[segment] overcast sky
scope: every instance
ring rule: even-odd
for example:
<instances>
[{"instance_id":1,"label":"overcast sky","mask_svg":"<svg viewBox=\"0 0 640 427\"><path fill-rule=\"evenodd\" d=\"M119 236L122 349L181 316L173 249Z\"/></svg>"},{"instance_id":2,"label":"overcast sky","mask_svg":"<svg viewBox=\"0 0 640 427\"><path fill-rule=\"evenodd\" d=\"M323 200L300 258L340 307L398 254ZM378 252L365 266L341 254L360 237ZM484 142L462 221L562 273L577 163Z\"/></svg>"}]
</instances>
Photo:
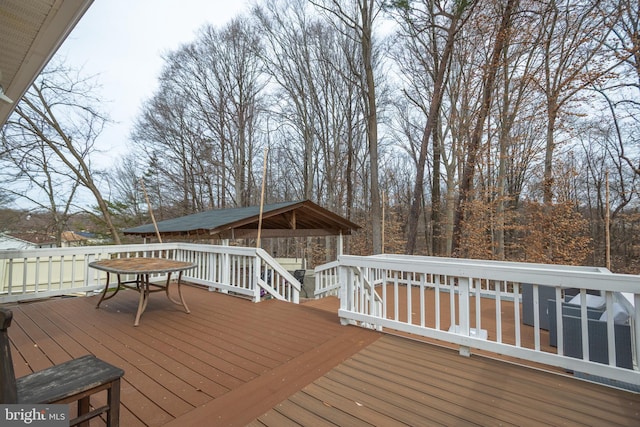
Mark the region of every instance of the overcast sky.
<instances>
[{"instance_id":1,"label":"overcast sky","mask_svg":"<svg viewBox=\"0 0 640 427\"><path fill-rule=\"evenodd\" d=\"M219 28L235 17L247 11L249 2L245 0L95 0L56 55L64 57L69 65L82 68L84 76L99 74L98 80L102 85L102 94L105 100L104 109L115 123L103 132L98 141L99 149L109 153L99 157L101 163L112 161L127 151L126 144L131 127L143 101L153 94L163 62L161 58L162 54L194 39L196 31L207 22Z\"/></svg>"}]
</instances>

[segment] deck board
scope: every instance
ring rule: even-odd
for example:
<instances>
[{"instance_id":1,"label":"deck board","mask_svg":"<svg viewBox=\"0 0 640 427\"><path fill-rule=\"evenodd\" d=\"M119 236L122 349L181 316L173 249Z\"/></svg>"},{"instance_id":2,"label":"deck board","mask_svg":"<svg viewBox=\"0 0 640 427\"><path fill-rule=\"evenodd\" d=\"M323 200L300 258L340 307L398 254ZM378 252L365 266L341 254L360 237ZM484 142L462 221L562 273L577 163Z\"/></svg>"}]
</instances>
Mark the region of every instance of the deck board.
<instances>
[{"instance_id":1,"label":"deck board","mask_svg":"<svg viewBox=\"0 0 640 427\"><path fill-rule=\"evenodd\" d=\"M351 355L375 340L379 338L380 334L351 326L353 327L342 327L343 333L326 341L311 351L306 352L272 370L268 373L242 385L207 405L191 412L184 417L180 417L167 426L180 427L187 425L205 425L210 422L216 425L245 425L262 413L325 373Z\"/></svg>"},{"instance_id":2,"label":"deck board","mask_svg":"<svg viewBox=\"0 0 640 427\"><path fill-rule=\"evenodd\" d=\"M353 413L363 412L360 405L379 411L406 425L564 425L586 426L620 425L635 426L640 418L640 395L610 388L550 372L546 372L476 355L465 357L450 349L415 341L392 335L386 335L290 398L294 402L301 394L314 395L319 388L327 390L318 400L324 400L328 393L338 396L342 402L352 402ZM275 411L287 418L286 405L278 405L255 421L255 426ZM345 410L329 404L319 410L322 412ZM309 410L317 410L317 405L308 405Z\"/></svg>"},{"instance_id":3,"label":"deck board","mask_svg":"<svg viewBox=\"0 0 640 427\"><path fill-rule=\"evenodd\" d=\"M97 310L83 299L78 299L82 304L67 302L72 300L50 301L54 304L47 304L47 313L68 334L83 345L85 354L90 353L112 364L121 368L125 371L125 377L121 387L121 403L130 411L132 416L138 418L148 425L161 425L173 419L171 412L175 412L175 407L184 402L179 398L174 398L168 394L166 390L159 386L155 378L148 376L145 372L145 365L151 364L128 349L122 342L103 341L104 333L98 323L115 330L124 330L123 319L114 319L114 323L103 322L107 313L103 310ZM121 424L127 425L128 419L123 419ZM79 353L72 356L79 357Z\"/></svg>"},{"instance_id":4,"label":"deck board","mask_svg":"<svg viewBox=\"0 0 640 427\"><path fill-rule=\"evenodd\" d=\"M450 347L340 324L337 314L338 299L312 300L300 305L271 300L255 304L248 300L185 286L185 297L192 313L188 315L161 295L153 295L138 327L132 326L137 306L137 293L128 290L94 308L98 297L60 298L13 305L14 321L9 331L15 368L19 376L90 353L126 370L121 389L121 426L251 425L256 426L334 425L636 425L640 416L640 395L577 380L566 375L524 367L476 354L465 358ZM495 332L490 319L483 319L482 325ZM400 317L406 316L406 307L400 304ZM445 322L449 313L443 312L440 321ZM104 402L105 396L97 396L96 403ZM399 294L399 301L406 301L406 295ZM105 425L98 420L92 426Z\"/></svg>"},{"instance_id":5,"label":"deck board","mask_svg":"<svg viewBox=\"0 0 640 427\"><path fill-rule=\"evenodd\" d=\"M259 384L269 396L271 405L275 405L377 338L381 334L354 327L343 327L334 313L271 300L256 304L244 299L207 291L194 287L185 287L185 295L192 313L186 314L161 295L153 295L138 327L132 326L137 305L137 293L130 291L122 292L96 309L97 297L59 298L24 304L13 304L14 320L9 332L18 377L89 353L126 370L121 389L121 425L141 425L160 426L200 411L208 418L206 407L219 400L221 417L232 421L240 416L247 423L273 406L248 405L238 414L238 406L225 404L222 397L232 394L228 399Z\"/></svg>"}]
</instances>

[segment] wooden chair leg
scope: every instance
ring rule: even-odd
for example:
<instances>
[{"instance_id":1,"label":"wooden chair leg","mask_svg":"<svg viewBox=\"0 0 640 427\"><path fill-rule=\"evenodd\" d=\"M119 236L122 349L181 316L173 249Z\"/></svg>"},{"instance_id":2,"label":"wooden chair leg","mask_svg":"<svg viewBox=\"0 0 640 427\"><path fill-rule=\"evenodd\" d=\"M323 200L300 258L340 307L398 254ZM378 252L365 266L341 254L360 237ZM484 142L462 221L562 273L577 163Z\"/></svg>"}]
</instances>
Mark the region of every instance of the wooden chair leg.
<instances>
[{"instance_id":1,"label":"wooden chair leg","mask_svg":"<svg viewBox=\"0 0 640 427\"><path fill-rule=\"evenodd\" d=\"M79 417L90 412L90 398L91 397L87 396L86 397L79 399L77 403L77 416ZM80 427L89 427L89 421L86 421L77 425Z\"/></svg>"},{"instance_id":2,"label":"wooden chair leg","mask_svg":"<svg viewBox=\"0 0 640 427\"><path fill-rule=\"evenodd\" d=\"M112 382L111 386L108 390L107 403L109 407L107 413L107 427L119 427L120 394L120 380L119 378Z\"/></svg>"}]
</instances>

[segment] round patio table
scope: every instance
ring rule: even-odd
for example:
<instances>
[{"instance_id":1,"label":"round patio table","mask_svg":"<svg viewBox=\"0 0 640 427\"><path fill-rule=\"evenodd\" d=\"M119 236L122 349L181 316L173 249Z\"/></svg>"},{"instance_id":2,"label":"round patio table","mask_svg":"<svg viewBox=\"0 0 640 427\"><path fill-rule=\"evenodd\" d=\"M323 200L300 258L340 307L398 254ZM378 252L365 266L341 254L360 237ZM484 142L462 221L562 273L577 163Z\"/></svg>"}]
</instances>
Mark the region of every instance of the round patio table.
<instances>
[{"instance_id":1,"label":"round patio table","mask_svg":"<svg viewBox=\"0 0 640 427\"><path fill-rule=\"evenodd\" d=\"M196 267L195 263L171 260L163 258L140 257L112 259L91 262L88 267L107 272L106 284L96 308L98 308L102 302L115 296L120 289L127 288L138 291L140 295L134 326L138 326L141 316L146 308L150 293L165 291L167 297L170 301L183 307L186 313L190 313L181 291L181 280L183 272ZM177 284L179 301L173 299L169 293L169 286L171 282L171 276L173 272L178 272ZM154 283L150 281L150 275L155 274L162 274L167 273L166 283ZM108 296L110 274L117 274L118 284L114 291ZM121 280L123 275L135 275L135 280L125 281Z\"/></svg>"}]
</instances>

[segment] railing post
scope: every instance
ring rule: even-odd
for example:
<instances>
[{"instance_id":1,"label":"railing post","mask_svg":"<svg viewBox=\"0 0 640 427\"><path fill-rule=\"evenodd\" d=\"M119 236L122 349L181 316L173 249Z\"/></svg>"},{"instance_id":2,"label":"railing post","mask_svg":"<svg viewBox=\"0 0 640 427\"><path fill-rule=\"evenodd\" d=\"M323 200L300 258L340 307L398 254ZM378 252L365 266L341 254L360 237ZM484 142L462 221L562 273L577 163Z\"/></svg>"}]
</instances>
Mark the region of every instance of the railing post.
<instances>
[{"instance_id":1,"label":"railing post","mask_svg":"<svg viewBox=\"0 0 640 427\"><path fill-rule=\"evenodd\" d=\"M469 300L469 286L472 279L465 277L458 277L458 319L460 323L458 326L460 335L469 336L471 327L470 323ZM459 351L461 356L465 356L467 357L471 356L471 348L466 345L461 345Z\"/></svg>"},{"instance_id":2,"label":"railing post","mask_svg":"<svg viewBox=\"0 0 640 427\"><path fill-rule=\"evenodd\" d=\"M352 270L341 265L337 269L338 275L340 302L340 310L351 310L353 303L353 280L352 278L353 274ZM348 319L341 317L340 321L342 325L347 325L351 323Z\"/></svg>"},{"instance_id":3,"label":"railing post","mask_svg":"<svg viewBox=\"0 0 640 427\"><path fill-rule=\"evenodd\" d=\"M520 310L521 306L520 299L520 289L519 282L513 282L513 302L515 334L516 347L521 347L521 329Z\"/></svg>"},{"instance_id":4,"label":"railing post","mask_svg":"<svg viewBox=\"0 0 640 427\"><path fill-rule=\"evenodd\" d=\"M582 288L580 291L580 311L582 342L582 348L583 360L590 360L589 349L588 319L587 312L586 294L586 289Z\"/></svg>"},{"instance_id":5,"label":"railing post","mask_svg":"<svg viewBox=\"0 0 640 427\"><path fill-rule=\"evenodd\" d=\"M562 303L563 301L561 288L556 287L555 292L556 332L557 350L557 354L564 356L564 324L562 308Z\"/></svg>"},{"instance_id":6,"label":"railing post","mask_svg":"<svg viewBox=\"0 0 640 427\"><path fill-rule=\"evenodd\" d=\"M614 324L613 303L613 292L605 292L606 306L607 320L606 318L607 339L608 357L609 365L616 366L616 347L615 343L616 341Z\"/></svg>"},{"instance_id":7,"label":"railing post","mask_svg":"<svg viewBox=\"0 0 640 427\"><path fill-rule=\"evenodd\" d=\"M5 291L4 287L5 279L5 275L7 260L5 259L0 259L0 293Z\"/></svg>"},{"instance_id":8,"label":"railing post","mask_svg":"<svg viewBox=\"0 0 640 427\"><path fill-rule=\"evenodd\" d=\"M230 281L231 273L231 265L230 254L227 252L225 252L222 257L222 266L221 264L222 272L222 283L226 285L231 285Z\"/></svg>"},{"instance_id":9,"label":"railing post","mask_svg":"<svg viewBox=\"0 0 640 427\"><path fill-rule=\"evenodd\" d=\"M634 370L640 370L640 320L639 316L640 310L640 293L636 293L634 296L634 311L630 323L635 336L635 353L632 359L634 362Z\"/></svg>"},{"instance_id":10,"label":"railing post","mask_svg":"<svg viewBox=\"0 0 640 427\"><path fill-rule=\"evenodd\" d=\"M532 284L533 302L534 327L534 349L539 352L540 349L540 312L539 289L537 284Z\"/></svg>"},{"instance_id":11,"label":"railing post","mask_svg":"<svg viewBox=\"0 0 640 427\"><path fill-rule=\"evenodd\" d=\"M460 333L467 336L470 334L469 303L469 286L470 282L469 278L465 277L460 277L458 281L459 301L459 321Z\"/></svg>"},{"instance_id":12,"label":"railing post","mask_svg":"<svg viewBox=\"0 0 640 427\"><path fill-rule=\"evenodd\" d=\"M95 260L95 254L87 254L84 258L84 263L83 267L84 271L84 286L89 286L90 279L91 279L93 275L93 280L99 284L100 280L100 275L98 274L98 270L92 269L89 268L89 264ZM90 297L90 292L87 292L86 295ZM108 284L105 285L108 286Z\"/></svg>"},{"instance_id":13,"label":"railing post","mask_svg":"<svg viewBox=\"0 0 640 427\"><path fill-rule=\"evenodd\" d=\"M260 302L261 288L259 284L259 281L261 273L261 260L256 250L254 258L253 274L250 276L252 281L253 298L253 302ZM274 276L272 280L276 280ZM266 276L266 269L265 274Z\"/></svg>"}]
</instances>

